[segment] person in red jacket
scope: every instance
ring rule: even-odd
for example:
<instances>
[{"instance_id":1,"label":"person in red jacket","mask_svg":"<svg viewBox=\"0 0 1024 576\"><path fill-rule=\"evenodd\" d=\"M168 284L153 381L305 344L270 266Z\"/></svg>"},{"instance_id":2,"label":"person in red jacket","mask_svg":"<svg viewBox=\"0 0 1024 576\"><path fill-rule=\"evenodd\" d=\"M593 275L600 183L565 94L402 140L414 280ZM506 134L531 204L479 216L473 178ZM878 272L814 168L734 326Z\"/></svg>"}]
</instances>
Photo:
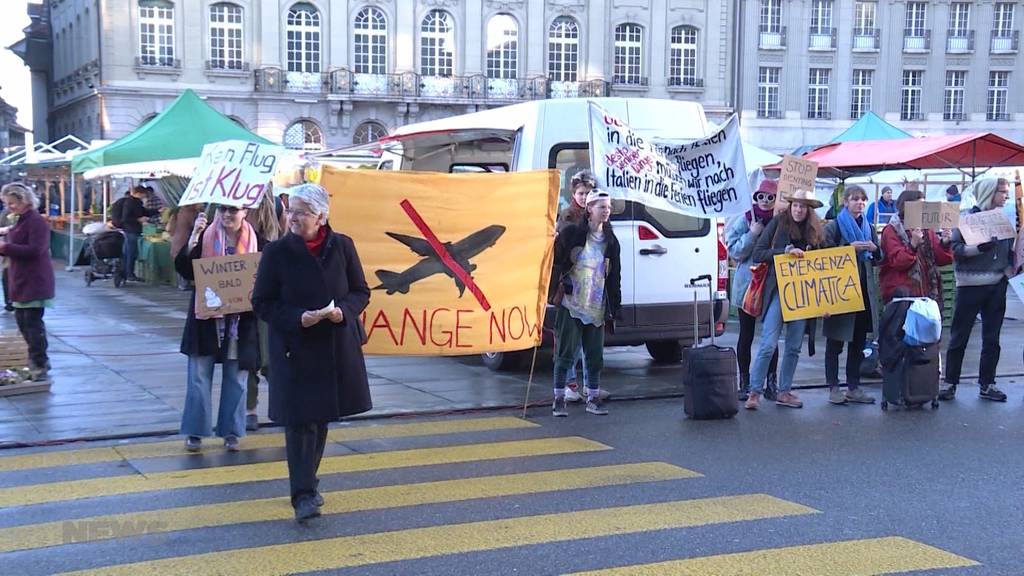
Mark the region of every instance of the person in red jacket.
<instances>
[{"instance_id":1,"label":"person in red jacket","mask_svg":"<svg viewBox=\"0 0 1024 576\"><path fill-rule=\"evenodd\" d=\"M906 202L923 200L923 192L916 190L904 190L897 199L897 214L883 230L880 241L884 259L879 272L880 291L883 302L887 303L893 299L898 289L904 288L908 296L919 297L929 297L938 303L941 311L943 304L942 286L939 267L950 265L953 260L950 231L944 230L938 234L932 230L914 228L908 229L903 226Z\"/></svg>"}]
</instances>

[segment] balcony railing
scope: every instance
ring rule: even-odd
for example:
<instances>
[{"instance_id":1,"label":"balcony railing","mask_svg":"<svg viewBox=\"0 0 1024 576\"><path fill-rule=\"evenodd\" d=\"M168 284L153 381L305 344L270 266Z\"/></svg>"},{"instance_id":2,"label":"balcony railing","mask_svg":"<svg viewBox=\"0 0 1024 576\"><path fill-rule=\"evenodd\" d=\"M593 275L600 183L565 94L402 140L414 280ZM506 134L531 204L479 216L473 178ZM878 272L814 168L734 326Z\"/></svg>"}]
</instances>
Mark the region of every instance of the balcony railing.
<instances>
[{"instance_id":1,"label":"balcony railing","mask_svg":"<svg viewBox=\"0 0 1024 576\"><path fill-rule=\"evenodd\" d=\"M781 111L773 109L774 110L758 110L758 118L767 119L782 119L783 115Z\"/></svg>"},{"instance_id":2,"label":"balcony railing","mask_svg":"<svg viewBox=\"0 0 1024 576\"><path fill-rule=\"evenodd\" d=\"M812 111L808 112L807 119L825 120L832 120L832 115L831 111L826 110L824 111Z\"/></svg>"},{"instance_id":3,"label":"balcony railing","mask_svg":"<svg viewBox=\"0 0 1024 576\"><path fill-rule=\"evenodd\" d=\"M947 39L946 52L952 54L974 52L974 30L947 30Z\"/></svg>"},{"instance_id":4,"label":"balcony railing","mask_svg":"<svg viewBox=\"0 0 1024 576\"><path fill-rule=\"evenodd\" d=\"M990 121L1008 121L1011 119L1009 112L993 112L991 111L986 114L986 119Z\"/></svg>"},{"instance_id":5,"label":"balcony railing","mask_svg":"<svg viewBox=\"0 0 1024 576\"><path fill-rule=\"evenodd\" d=\"M993 53L1016 53L1019 49L1019 42L1020 30L1014 30L1009 33L1001 31L992 30L990 51Z\"/></svg>"},{"instance_id":6,"label":"balcony railing","mask_svg":"<svg viewBox=\"0 0 1024 576\"><path fill-rule=\"evenodd\" d=\"M243 62L219 60L205 60L205 70L212 72L235 73L244 74L250 72L250 66L248 62Z\"/></svg>"},{"instance_id":7,"label":"balcony railing","mask_svg":"<svg viewBox=\"0 0 1024 576\"><path fill-rule=\"evenodd\" d=\"M668 88L687 88L704 89L704 82L703 78L687 77L670 77L668 80Z\"/></svg>"},{"instance_id":8,"label":"balcony railing","mask_svg":"<svg viewBox=\"0 0 1024 576\"><path fill-rule=\"evenodd\" d=\"M145 56L137 56L135 59L135 64L136 68L151 68L158 69L162 68L167 69L181 69L181 63L180 59L169 57Z\"/></svg>"},{"instance_id":9,"label":"balcony railing","mask_svg":"<svg viewBox=\"0 0 1024 576\"><path fill-rule=\"evenodd\" d=\"M648 77L625 76L615 75L612 80L613 88L646 88L648 85Z\"/></svg>"},{"instance_id":10,"label":"balcony railing","mask_svg":"<svg viewBox=\"0 0 1024 576\"><path fill-rule=\"evenodd\" d=\"M328 74L319 72L288 72L276 67L265 67L255 70L255 90L262 92L283 92L300 93L321 94L327 90Z\"/></svg>"},{"instance_id":11,"label":"balcony railing","mask_svg":"<svg viewBox=\"0 0 1024 576\"><path fill-rule=\"evenodd\" d=\"M921 52L930 50L930 30L918 30L904 29L904 41L903 45L904 51L913 52Z\"/></svg>"},{"instance_id":12,"label":"balcony railing","mask_svg":"<svg viewBox=\"0 0 1024 576\"><path fill-rule=\"evenodd\" d=\"M766 26L762 25L759 28L759 48L764 49L784 49L786 46L786 36L787 30L785 26L779 27Z\"/></svg>"},{"instance_id":13,"label":"balcony railing","mask_svg":"<svg viewBox=\"0 0 1024 576\"><path fill-rule=\"evenodd\" d=\"M943 121L954 121L958 122L967 120L966 115L962 112L945 112L943 115Z\"/></svg>"},{"instance_id":14,"label":"balcony railing","mask_svg":"<svg viewBox=\"0 0 1024 576\"><path fill-rule=\"evenodd\" d=\"M329 72L326 86L331 94L391 99L421 98L501 102L569 97L598 97L607 96L609 83L602 80L571 82L554 82L544 75L522 79L492 79L483 75L463 76L423 76L414 72L391 74L374 74L354 73L348 69L337 69ZM256 81L257 91L280 91L280 70L271 68L256 70Z\"/></svg>"},{"instance_id":15,"label":"balcony railing","mask_svg":"<svg viewBox=\"0 0 1024 576\"><path fill-rule=\"evenodd\" d=\"M853 36L852 45L853 51L876 51L880 49L880 29L876 28L855 28Z\"/></svg>"},{"instance_id":16,"label":"balcony railing","mask_svg":"<svg viewBox=\"0 0 1024 576\"><path fill-rule=\"evenodd\" d=\"M921 121L925 120L925 114L921 111L911 111L909 112L901 112L901 116L900 119L904 121Z\"/></svg>"},{"instance_id":17,"label":"balcony railing","mask_svg":"<svg viewBox=\"0 0 1024 576\"><path fill-rule=\"evenodd\" d=\"M836 28L812 28L810 32L809 41L809 50L832 50L836 49L837 43L837 39Z\"/></svg>"}]
</instances>

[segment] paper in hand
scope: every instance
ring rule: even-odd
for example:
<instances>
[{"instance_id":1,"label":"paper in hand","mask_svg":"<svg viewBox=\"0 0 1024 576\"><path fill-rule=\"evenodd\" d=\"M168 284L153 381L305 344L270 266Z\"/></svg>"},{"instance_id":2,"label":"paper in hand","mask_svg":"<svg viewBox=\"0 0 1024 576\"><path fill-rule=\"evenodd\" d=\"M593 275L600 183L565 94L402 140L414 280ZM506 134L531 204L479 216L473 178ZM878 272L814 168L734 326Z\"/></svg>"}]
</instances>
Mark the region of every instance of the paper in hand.
<instances>
[{"instance_id":1,"label":"paper in hand","mask_svg":"<svg viewBox=\"0 0 1024 576\"><path fill-rule=\"evenodd\" d=\"M327 316L335 307L335 303L333 299L332 299L327 306L323 308L316 311L315 312L318 316L322 318Z\"/></svg>"}]
</instances>

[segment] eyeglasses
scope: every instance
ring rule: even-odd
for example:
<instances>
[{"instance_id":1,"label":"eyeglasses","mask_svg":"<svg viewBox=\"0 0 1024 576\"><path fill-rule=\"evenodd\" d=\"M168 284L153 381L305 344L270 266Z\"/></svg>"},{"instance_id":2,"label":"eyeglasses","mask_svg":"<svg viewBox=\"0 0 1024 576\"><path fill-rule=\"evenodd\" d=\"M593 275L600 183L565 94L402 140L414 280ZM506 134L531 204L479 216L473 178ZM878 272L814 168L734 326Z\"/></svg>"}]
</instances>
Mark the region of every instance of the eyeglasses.
<instances>
[{"instance_id":1,"label":"eyeglasses","mask_svg":"<svg viewBox=\"0 0 1024 576\"><path fill-rule=\"evenodd\" d=\"M774 194L762 192L757 192L754 196L754 200L758 202L765 201L771 202L776 199L776 195Z\"/></svg>"},{"instance_id":2,"label":"eyeglasses","mask_svg":"<svg viewBox=\"0 0 1024 576\"><path fill-rule=\"evenodd\" d=\"M242 209L237 207L231 206L219 205L217 210L222 213L235 214L237 213Z\"/></svg>"},{"instance_id":3,"label":"eyeglasses","mask_svg":"<svg viewBox=\"0 0 1024 576\"><path fill-rule=\"evenodd\" d=\"M311 217L316 215L308 210L298 209L288 209L284 212L290 217Z\"/></svg>"}]
</instances>

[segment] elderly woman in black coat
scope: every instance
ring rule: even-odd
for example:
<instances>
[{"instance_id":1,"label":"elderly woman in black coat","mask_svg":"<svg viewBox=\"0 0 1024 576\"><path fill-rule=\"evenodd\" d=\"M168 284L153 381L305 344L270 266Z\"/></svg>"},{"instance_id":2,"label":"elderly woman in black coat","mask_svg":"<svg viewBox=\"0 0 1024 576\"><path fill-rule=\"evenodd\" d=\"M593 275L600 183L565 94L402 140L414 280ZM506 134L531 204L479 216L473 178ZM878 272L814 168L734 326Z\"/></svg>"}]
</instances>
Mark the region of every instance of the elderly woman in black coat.
<instances>
[{"instance_id":1,"label":"elderly woman in black coat","mask_svg":"<svg viewBox=\"0 0 1024 576\"><path fill-rule=\"evenodd\" d=\"M359 317L368 304L370 292L353 241L347 236L333 232L328 224L328 196L323 188L314 184L303 184L291 189L287 213L289 233L266 247L258 271L253 297L254 311L269 324L270 378L269 418L284 425L292 504L299 522L319 515L323 500L317 489L317 472L326 443L328 423L343 417L367 411L372 408L362 347L365 334Z\"/></svg>"}]
</instances>

